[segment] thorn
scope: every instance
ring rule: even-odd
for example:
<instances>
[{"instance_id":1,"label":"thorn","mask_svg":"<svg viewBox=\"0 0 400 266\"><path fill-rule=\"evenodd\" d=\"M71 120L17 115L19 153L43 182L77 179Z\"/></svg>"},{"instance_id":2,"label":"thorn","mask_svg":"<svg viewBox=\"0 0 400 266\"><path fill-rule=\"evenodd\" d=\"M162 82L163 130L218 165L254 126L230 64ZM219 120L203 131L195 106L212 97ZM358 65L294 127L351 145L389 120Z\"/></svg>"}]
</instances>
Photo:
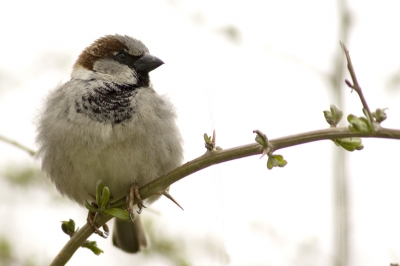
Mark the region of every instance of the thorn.
<instances>
[{"instance_id":1,"label":"thorn","mask_svg":"<svg viewBox=\"0 0 400 266\"><path fill-rule=\"evenodd\" d=\"M212 141L213 147L213 151L215 149L216 145L216 132L214 128L213 132Z\"/></svg>"},{"instance_id":2,"label":"thorn","mask_svg":"<svg viewBox=\"0 0 400 266\"><path fill-rule=\"evenodd\" d=\"M179 207L183 210L184 210L176 200L170 195L168 191L164 191L162 194L173 202Z\"/></svg>"}]
</instances>

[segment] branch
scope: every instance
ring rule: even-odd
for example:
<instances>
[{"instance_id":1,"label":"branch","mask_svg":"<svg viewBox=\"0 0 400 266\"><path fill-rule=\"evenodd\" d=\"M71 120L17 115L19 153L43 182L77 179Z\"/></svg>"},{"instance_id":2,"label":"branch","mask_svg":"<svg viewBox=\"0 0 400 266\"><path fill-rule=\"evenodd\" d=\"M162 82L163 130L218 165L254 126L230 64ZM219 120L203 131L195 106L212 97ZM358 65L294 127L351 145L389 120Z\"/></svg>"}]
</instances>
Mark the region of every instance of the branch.
<instances>
[{"instance_id":1,"label":"branch","mask_svg":"<svg viewBox=\"0 0 400 266\"><path fill-rule=\"evenodd\" d=\"M208 152L204 155L197 158L187 163L141 187L139 190L142 199L146 199L152 195L161 193L170 185L185 177L198 171L213 165L254 155L262 154L264 148L257 143L254 143L224 150L217 150ZM271 152L281 149L311 142L323 140L360 137L375 138L400 139L400 130L393 129L379 128L373 133L366 133L352 132L346 128L331 128L327 129L314 131L293 135L275 139L268 142L271 148ZM87 224L73 235L53 261L51 266L60 265L65 265L75 252L93 232L93 229ZM99 228L113 217L103 214L96 223ZM113 206L125 206L125 199L121 199Z\"/></svg>"},{"instance_id":2,"label":"branch","mask_svg":"<svg viewBox=\"0 0 400 266\"><path fill-rule=\"evenodd\" d=\"M21 144L16 141L12 140L0 135L0 140L1 140L12 145L21 149L27 152L32 156L34 156L36 152L31 149Z\"/></svg>"},{"instance_id":3,"label":"branch","mask_svg":"<svg viewBox=\"0 0 400 266\"><path fill-rule=\"evenodd\" d=\"M347 80L345 80L345 83L351 88L355 90L358 94L362 103L363 107L367 113L368 115L368 119L372 125L373 119L373 117L371 113L365 98L362 91L361 87L358 82L353 65L352 64L348 49L347 48L341 41L340 44L346 57L347 61L347 66L353 82L353 84L352 84Z\"/></svg>"}]
</instances>

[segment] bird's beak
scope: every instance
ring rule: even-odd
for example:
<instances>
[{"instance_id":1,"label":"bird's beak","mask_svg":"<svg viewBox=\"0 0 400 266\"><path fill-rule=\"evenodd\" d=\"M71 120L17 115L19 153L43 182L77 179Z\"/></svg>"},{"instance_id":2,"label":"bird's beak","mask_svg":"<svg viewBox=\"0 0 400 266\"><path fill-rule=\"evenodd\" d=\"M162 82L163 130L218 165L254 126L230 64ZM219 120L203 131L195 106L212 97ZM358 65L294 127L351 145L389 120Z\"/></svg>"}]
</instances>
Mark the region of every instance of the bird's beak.
<instances>
[{"instance_id":1,"label":"bird's beak","mask_svg":"<svg viewBox=\"0 0 400 266\"><path fill-rule=\"evenodd\" d=\"M136 71L143 71L148 73L149 72L157 68L163 64L165 63L160 59L156 57L146 53L136 61L133 64L134 67Z\"/></svg>"}]
</instances>

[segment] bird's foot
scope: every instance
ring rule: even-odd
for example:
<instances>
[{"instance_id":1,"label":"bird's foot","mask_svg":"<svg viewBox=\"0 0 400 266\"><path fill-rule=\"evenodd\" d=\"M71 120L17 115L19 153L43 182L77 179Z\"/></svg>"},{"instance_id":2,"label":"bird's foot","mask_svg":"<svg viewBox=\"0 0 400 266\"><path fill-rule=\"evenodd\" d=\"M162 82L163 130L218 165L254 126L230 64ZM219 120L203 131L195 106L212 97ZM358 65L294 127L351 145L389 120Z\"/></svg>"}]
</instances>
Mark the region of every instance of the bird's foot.
<instances>
[{"instance_id":1,"label":"bird's foot","mask_svg":"<svg viewBox=\"0 0 400 266\"><path fill-rule=\"evenodd\" d=\"M146 207L143 203L143 201L140 195L139 191L139 187L136 183L132 183L127 193L126 200L126 206L128 213L129 211L129 216L132 222L133 222L133 204L136 198L137 202L137 205L139 209L136 213L141 214L142 208L146 208Z\"/></svg>"},{"instance_id":2,"label":"bird's foot","mask_svg":"<svg viewBox=\"0 0 400 266\"><path fill-rule=\"evenodd\" d=\"M88 212L87 221L87 222L93 230L94 232L95 233L104 238L107 238L109 234L109 229L107 225L105 223L102 227L104 231L101 231L99 227L95 224L95 221L96 215L99 213L93 212L89 210ZM93 208L98 208L97 204L93 202L91 204Z\"/></svg>"}]
</instances>

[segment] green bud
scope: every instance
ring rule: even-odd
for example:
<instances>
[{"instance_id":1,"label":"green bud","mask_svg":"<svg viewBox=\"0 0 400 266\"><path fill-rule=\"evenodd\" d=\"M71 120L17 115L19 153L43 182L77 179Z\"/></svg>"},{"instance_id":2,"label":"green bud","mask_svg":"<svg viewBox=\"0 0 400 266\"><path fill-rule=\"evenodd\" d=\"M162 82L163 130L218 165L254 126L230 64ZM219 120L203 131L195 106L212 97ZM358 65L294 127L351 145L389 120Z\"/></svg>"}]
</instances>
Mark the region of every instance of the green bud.
<instances>
[{"instance_id":1,"label":"green bud","mask_svg":"<svg viewBox=\"0 0 400 266\"><path fill-rule=\"evenodd\" d=\"M270 171L273 167L284 167L287 163L287 161L283 159L283 156L281 155L270 155L267 162L267 167Z\"/></svg>"},{"instance_id":2,"label":"green bud","mask_svg":"<svg viewBox=\"0 0 400 266\"><path fill-rule=\"evenodd\" d=\"M323 111L325 119L326 119L327 123L331 125L332 126L334 125L334 121L332 117L332 113L329 111Z\"/></svg>"},{"instance_id":3,"label":"green bud","mask_svg":"<svg viewBox=\"0 0 400 266\"><path fill-rule=\"evenodd\" d=\"M372 133L372 127L369 122L365 117L357 117L351 114L347 117L348 122L350 123L349 128L352 132L368 133Z\"/></svg>"},{"instance_id":4,"label":"green bud","mask_svg":"<svg viewBox=\"0 0 400 266\"><path fill-rule=\"evenodd\" d=\"M372 115L376 120L379 124L380 123L387 119L387 114L384 112L389 108L379 109L380 108L376 109L376 111L372 113Z\"/></svg>"},{"instance_id":5,"label":"green bud","mask_svg":"<svg viewBox=\"0 0 400 266\"><path fill-rule=\"evenodd\" d=\"M208 143L206 142L211 142L211 138L213 137L207 135L205 132L203 136L205 142Z\"/></svg>"},{"instance_id":6,"label":"green bud","mask_svg":"<svg viewBox=\"0 0 400 266\"><path fill-rule=\"evenodd\" d=\"M268 139L266 135L260 131L258 130L253 130L253 134L254 133L256 134L255 141L265 148L268 147Z\"/></svg>"},{"instance_id":7,"label":"green bud","mask_svg":"<svg viewBox=\"0 0 400 266\"><path fill-rule=\"evenodd\" d=\"M104 210L106 207L109 201L110 196L110 192L108 187L104 187L100 198L100 202L98 203L100 211L104 211Z\"/></svg>"},{"instance_id":8,"label":"green bud","mask_svg":"<svg viewBox=\"0 0 400 266\"><path fill-rule=\"evenodd\" d=\"M75 233L75 224L74 220L70 219L69 221L62 221L62 223L61 227L63 232L68 235L71 236Z\"/></svg>"},{"instance_id":9,"label":"green bud","mask_svg":"<svg viewBox=\"0 0 400 266\"><path fill-rule=\"evenodd\" d=\"M337 139L333 140L336 145L339 146L340 146L347 150L353 152L351 151L358 150L362 150L364 147L362 143L362 139L360 138L344 138L342 139Z\"/></svg>"},{"instance_id":10,"label":"green bud","mask_svg":"<svg viewBox=\"0 0 400 266\"><path fill-rule=\"evenodd\" d=\"M205 147L207 150L208 151L212 151L214 148L214 142L213 144L212 136L208 136L205 132L204 135Z\"/></svg>"},{"instance_id":11,"label":"green bud","mask_svg":"<svg viewBox=\"0 0 400 266\"><path fill-rule=\"evenodd\" d=\"M337 125L341 120L343 116L343 112L335 105L333 104L331 105L330 106L330 111L323 111L326 120L331 126L332 127L336 127Z\"/></svg>"},{"instance_id":12,"label":"green bud","mask_svg":"<svg viewBox=\"0 0 400 266\"><path fill-rule=\"evenodd\" d=\"M257 134L255 138L255 141L260 144L260 145L265 146L266 144L264 140L261 136Z\"/></svg>"}]
</instances>

